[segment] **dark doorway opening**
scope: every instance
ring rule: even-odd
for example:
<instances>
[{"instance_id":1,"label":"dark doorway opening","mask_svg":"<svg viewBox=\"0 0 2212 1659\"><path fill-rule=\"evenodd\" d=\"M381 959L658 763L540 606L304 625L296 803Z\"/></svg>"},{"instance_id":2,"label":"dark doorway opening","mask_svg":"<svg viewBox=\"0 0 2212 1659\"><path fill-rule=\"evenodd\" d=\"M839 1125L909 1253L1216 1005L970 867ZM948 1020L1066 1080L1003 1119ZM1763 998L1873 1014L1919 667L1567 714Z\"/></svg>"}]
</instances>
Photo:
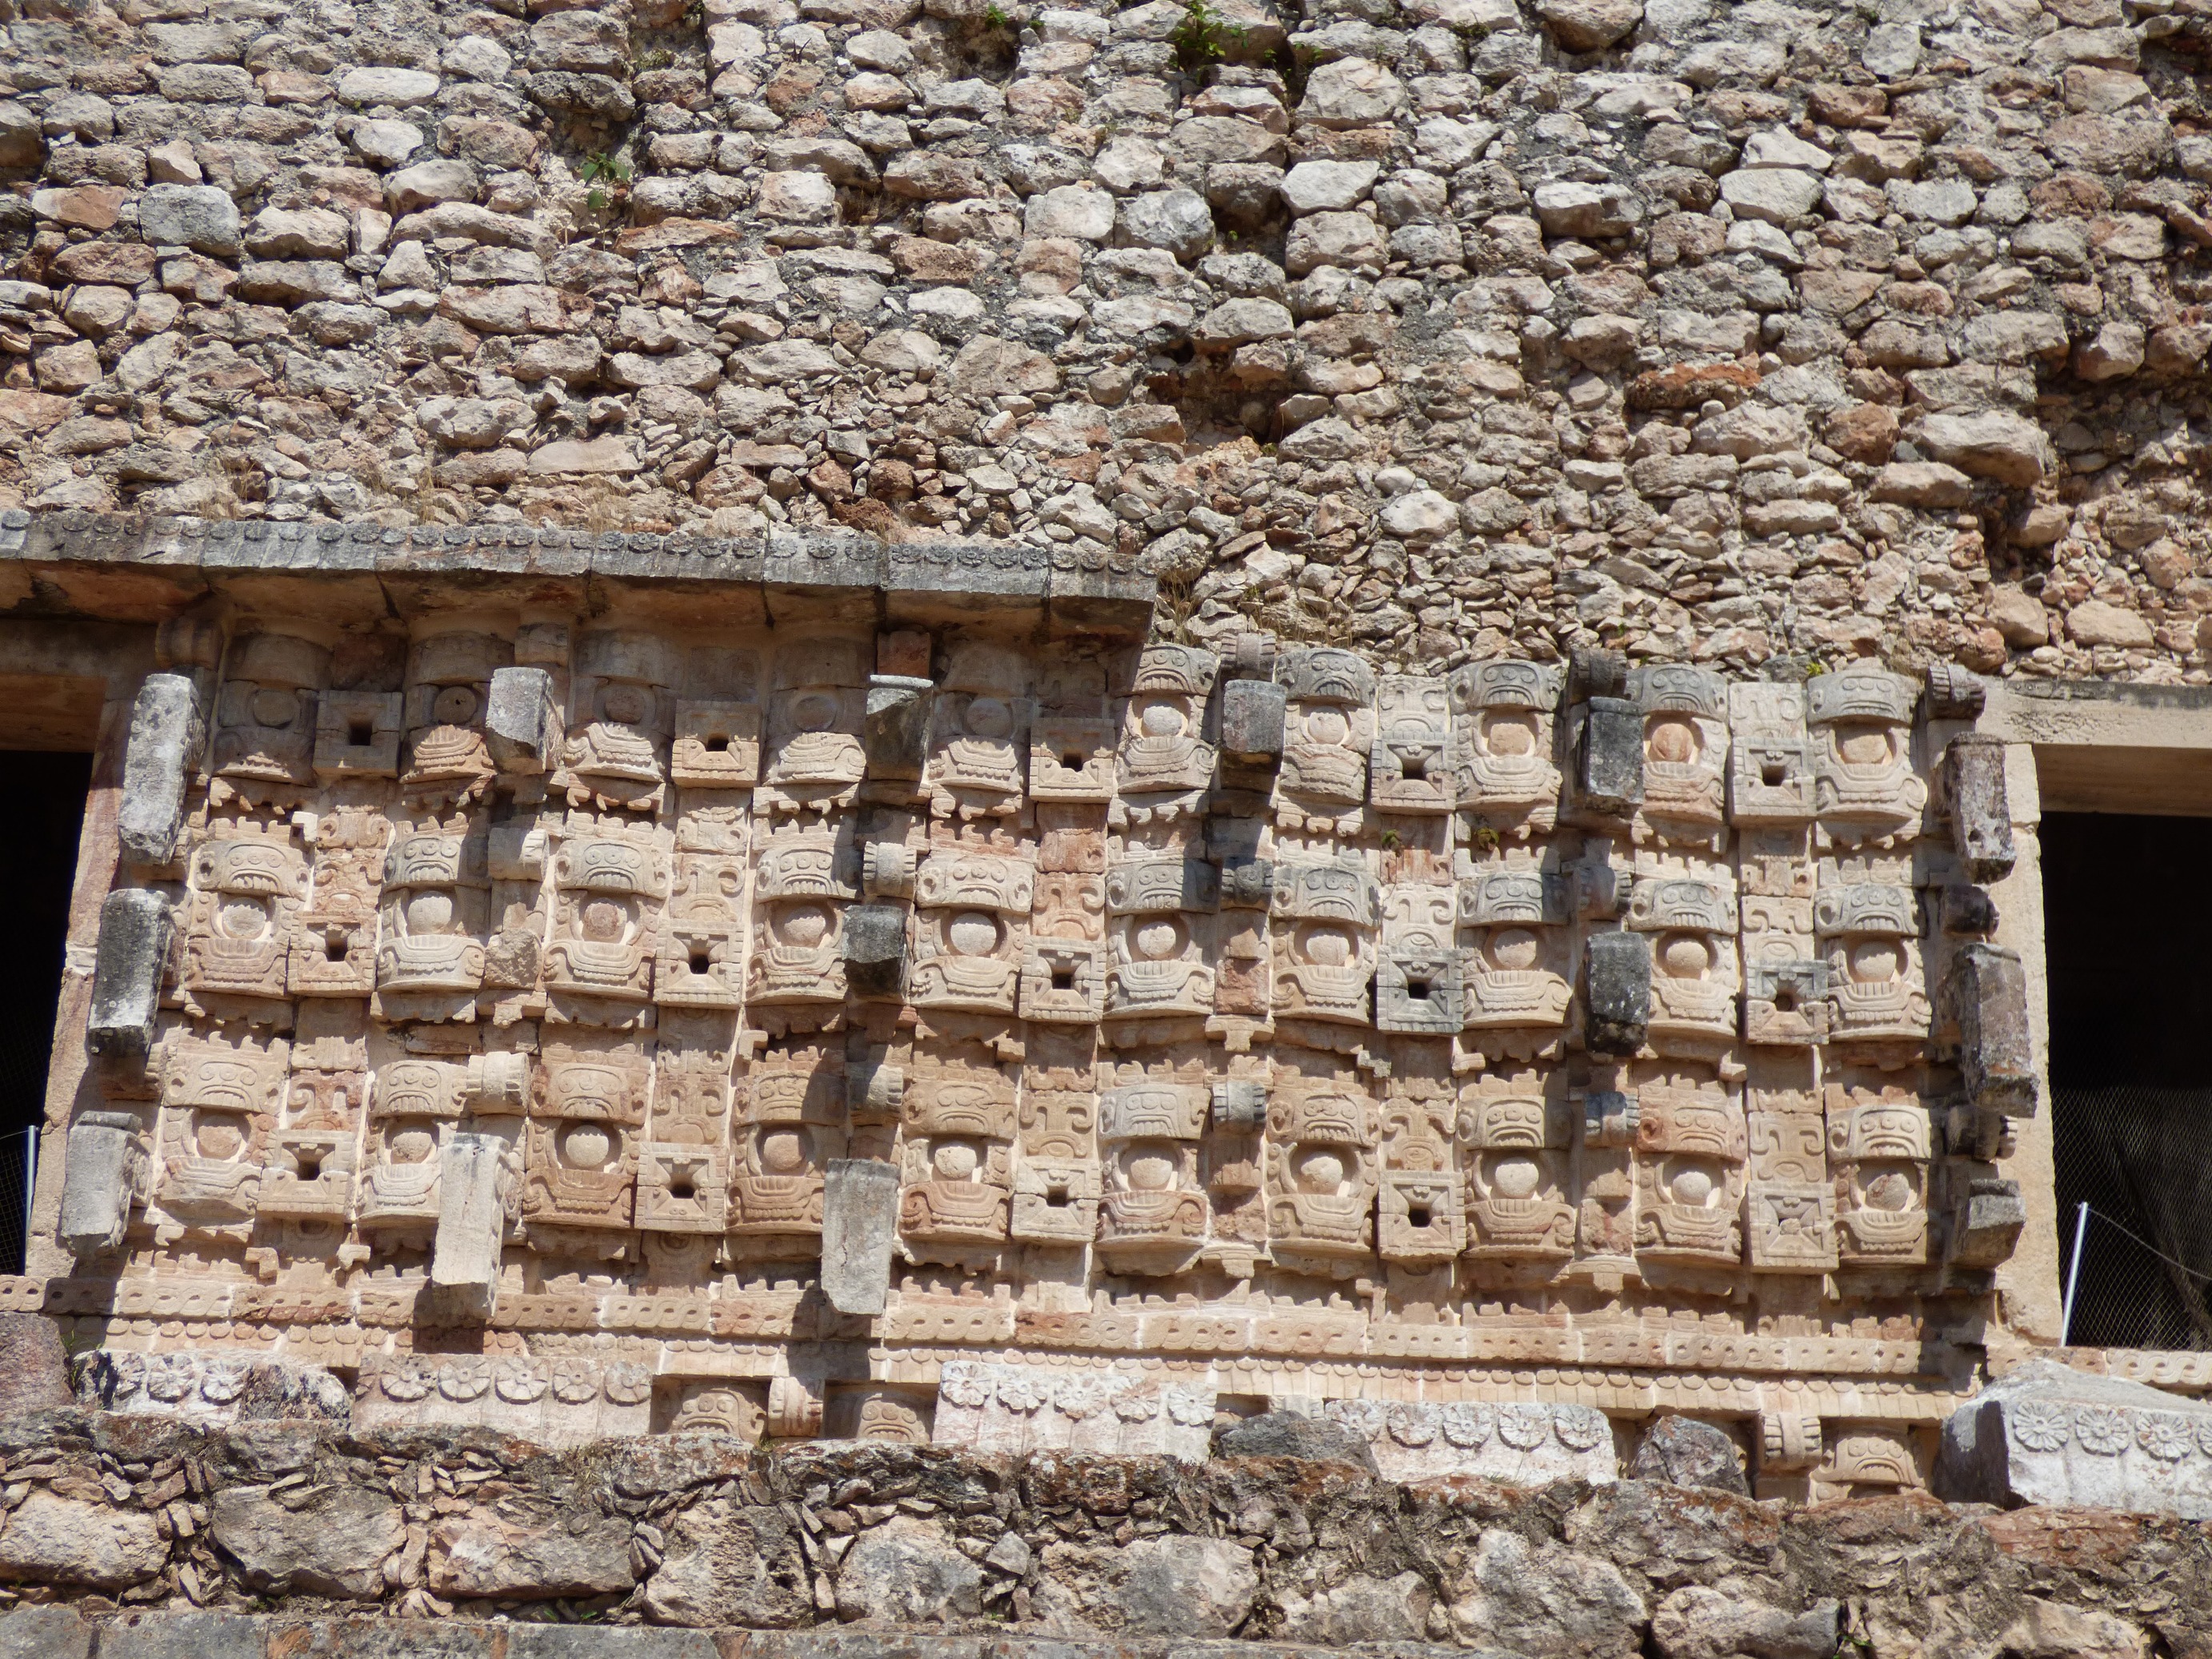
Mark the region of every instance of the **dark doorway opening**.
<instances>
[{"instance_id":1,"label":"dark doorway opening","mask_svg":"<svg viewBox=\"0 0 2212 1659\"><path fill-rule=\"evenodd\" d=\"M0 870L7 875L7 937L0 941L0 1273L22 1271L34 1136L44 1121L45 1097L83 810L91 773L91 755L54 751L0 751L0 766L9 782L0 818Z\"/></svg>"},{"instance_id":2,"label":"dark doorway opening","mask_svg":"<svg viewBox=\"0 0 2212 1659\"><path fill-rule=\"evenodd\" d=\"M2074 1345L2162 1349L2212 1349L2212 960L2194 917L2212 877L2212 818L2051 813L2042 820L2041 845L2050 1003L2050 1071L2062 1285L2074 1285L2068 1340ZM2081 1204L2090 1206L2085 1231L2077 1235Z\"/></svg>"}]
</instances>

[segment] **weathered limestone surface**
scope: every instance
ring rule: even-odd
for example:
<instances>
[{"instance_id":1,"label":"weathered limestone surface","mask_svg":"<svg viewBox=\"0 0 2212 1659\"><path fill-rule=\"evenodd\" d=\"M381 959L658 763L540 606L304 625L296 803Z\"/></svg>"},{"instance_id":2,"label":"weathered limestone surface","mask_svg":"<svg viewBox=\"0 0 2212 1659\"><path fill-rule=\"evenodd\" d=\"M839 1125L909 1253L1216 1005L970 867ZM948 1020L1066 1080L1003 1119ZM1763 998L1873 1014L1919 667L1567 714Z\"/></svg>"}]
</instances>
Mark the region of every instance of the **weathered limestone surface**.
<instances>
[{"instance_id":1,"label":"weathered limestone surface","mask_svg":"<svg viewBox=\"0 0 2212 1659\"><path fill-rule=\"evenodd\" d=\"M562 1456L484 1430L355 1432L297 1423L213 1430L142 1418L56 1413L0 1425L13 1510L0 1534L0 1578L49 1601L0 1613L0 1655L280 1659L280 1655L433 1653L480 1659L641 1655L645 1659L851 1659L883 1648L932 1659L1051 1652L1067 1659L1283 1659L1337 1648L1417 1659L1457 1652L1542 1659L1658 1653L1664 1659L1821 1659L1838 1650L1937 1659L2197 1652L2212 1635L2212 1548L2185 1522L2087 1509L1949 1507L1915 1492L1800 1508L1662 1483L1390 1483L1346 1462L1233 1457L1208 1462L1045 1453L1024 1459L851 1443L763 1451L712 1435L619 1441Z\"/></svg>"}]
</instances>

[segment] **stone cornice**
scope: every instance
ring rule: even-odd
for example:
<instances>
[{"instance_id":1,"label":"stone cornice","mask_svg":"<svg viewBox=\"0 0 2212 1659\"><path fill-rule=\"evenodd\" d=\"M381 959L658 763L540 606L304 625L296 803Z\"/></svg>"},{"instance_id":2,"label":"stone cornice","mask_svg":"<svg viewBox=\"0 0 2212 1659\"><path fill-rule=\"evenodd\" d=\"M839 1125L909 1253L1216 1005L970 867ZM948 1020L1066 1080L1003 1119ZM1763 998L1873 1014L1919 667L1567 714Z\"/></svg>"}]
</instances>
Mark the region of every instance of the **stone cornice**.
<instances>
[{"instance_id":1,"label":"stone cornice","mask_svg":"<svg viewBox=\"0 0 2212 1659\"><path fill-rule=\"evenodd\" d=\"M0 609L158 621L215 593L254 604L305 582L300 602L334 607L336 622L449 606L458 592L489 603L495 587L532 605L598 609L598 595L657 593L687 608L707 605L702 621L775 619L781 606L844 605L866 594L881 605L886 622L955 620L963 614L987 615L1001 625L1029 613L1043 632L1141 638L1149 626L1156 583L1125 556L1100 559L1062 544L937 540L890 544L853 533L778 532L763 538L712 538L505 525L389 526L371 523L229 521L9 510L0 514Z\"/></svg>"}]
</instances>

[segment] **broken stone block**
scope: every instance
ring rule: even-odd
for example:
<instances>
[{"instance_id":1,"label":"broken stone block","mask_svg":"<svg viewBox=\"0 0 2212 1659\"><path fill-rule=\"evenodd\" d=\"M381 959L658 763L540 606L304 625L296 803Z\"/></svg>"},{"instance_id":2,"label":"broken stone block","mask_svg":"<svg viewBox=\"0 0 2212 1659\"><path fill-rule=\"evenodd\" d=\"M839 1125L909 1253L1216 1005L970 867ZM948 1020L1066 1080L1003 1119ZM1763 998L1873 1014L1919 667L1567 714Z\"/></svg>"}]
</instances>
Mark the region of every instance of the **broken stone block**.
<instances>
[{"instance_id":1,"label":"broken stone block","mask_svg":"<svg viewBox=\"0 0 2212 1659\"><path fill-rule=\"evenodd\" d=\"M1286 701L1285 687L1270 682L1232 678L1224 687L1220 729L1222 754L1231 763L1251 767L1270 767L1279 762L1284 746Z\"/></svg>"},{"instance_id":2,"label":"broken stone block","mask_svg":"<svg viewBox=\"0 0 2212 1659\"><path fill-rule=\"evenodd\" d=\"M84 1113L70 1127L66 1145L64 1188L56 1237L63 1247L82 1257L118 1248L124 1240L144 1158L139 1119L131 1113L96 1111Z\"/></svg>"},{"instance_id":3,"label":"broken stone block","mask_svg":"<svg viewBox=\"0 0 2212 1659\"><path fill-rule=\"evenodd\" d=\"M892 1253L896 1238L900 1181L898 1169L891 1164L867 1159L832 1159L829 1164L824 1184L821 1283L830 1304L842 1313L866 1316L881 1316L887 1305Z\"/></svg>"},{"instance_id":4,"label":"broken stone block","mask_svg":"<svg viewBox=\"0 0 2212 1659\"><path fill-rule=\"evenodd\" d=\"M143 888L113 890L103 900L87 1031L88 1047L96 1054L143 1055L153 1039L172 927L170 908L161 894Z\"/></svg>"},{"instance_id":5,"label":"broken stone block","mask_svg":"<svg viewBox=\"0 0 2212 1659\"><path fill-rule=\"evenodd\" d=\"M872 779L920 779L925 763L934 686L928 679L878 673L871 677L866 701L862 735L867 776Z\"/></svg>"},{"instance_id":6,"label":"broken stone block","mask_svg":"<svg viewBox=\"0 0 2212 1659\"><path fill-rule=\"evenodd\" d=\"M1594 1054L1624 1055L1635 1053L1644 1042L1649 1019L1651 993L1651 958L1649 939L1644 934L1623 931L1594 934L1586 941L1585 994L1588 1013L1586 1047Z\"/></svg>"},{"instance_id":7,"label":"broken stone block","mask_svg":"<svg viewBox=\"0 0 2212 1659\"><path fill-rule=\"evenodd\" d=\"M2189 1521L2212 1518L2211 1406L2130 1381L2079 1372L2054 1360L2033 1360L2017 1366L1947 1419L1933 1481L1936 1493L1949 1501L2015 1505L2066 1505L2178 1516Z\"/></svg>"},{"instance_id":8,"label":"broken stone block","mask_svg":"<svg viewBox=\"0 0 2212 1659\"><path fill-rule=\"evenodd\" d=\"M1576 757L1576 788L1580 805L1588 811L1623 815L1641 802L1643 792L1644 716L1639 704L1624 698L1592 696L1584 710Z\"/></svg>"},{"instance_id":9,"label":"broken stone block","mask_svg":"<svg viewBox=\"0 0 2212 1659\"><path fill-rule=\"evenodd\" d=\"M1658 1419L1644 1436L1628 1465L1628 1478L1689 1487L1706 1487L1734 1492L1747 1498L1751 1495L1736 1443L1720 1426L1672 1413Z\"/></svg>"},{"instance_id":10,"label":"broken stone block","mask_svg":"<svg viewBox=\"0 0 2212 1659\"><path fill-rule=\"evenodd\" d=\"M872 902L849 907L844 918L844 947L848 988L855 994L865 996L897 996L902 988L907 948L907 912L901 905Z\"/></svg>"},{"instance_id":11,"label":"broken stone block","mask_svg":"<svg viewBox=\"0 0 2212 1659\"><path fill-rule=\"evenodd\" d=\"M1979 1109L2016 1117L2033 1116L2037 1110L2038 1091L2028 1022L2024 969L2017 952L1978 941L1961 948L1954 962L1952 996L1960 1032L1960 1072L1969 1099Z\"/></svg>"},{"instance_id":12,"label":"broken stone block","mask_svg":"<svg viewBox=\"0 0 2212 1659\"><path fill-rule=\"evenodd\" d=\"M505 1139L493 1133L459 1133L446 1146L441 1157L440 1216L434 1244L430 1275L432 1285L447 1293L457 1310L489 1317L495 1299L506 1218L501 1189L504 1163L510 1148Z\"/></svg>"},{"instance_id":13,"label":"broken stone block","mask_svg":"<svg viewBox=\"0 0 2212 1659\"><path fill-rule=\"evenodd\" d=\"M2006 746L2001 738L1979 733L1964 733L1950 741L1943 760L1954 848L1967 871L1976 881L1994 881L2011 872L2015 859L2005 773Z\"/></svg>"},{"instance_id":14,"label":"broken stone block","mask_svg":"<svg viewBox=\"0 0 2212 1659\"><path fill-rule=\"evenodd\" d=\"M1993 1267L2011 1257L2027 1218L2018 1181L1997 1176L1971 1178L1953 1214L1950 1255L1955 1266L1977 1268Z\"/></svg>"},{"instance_id":15,"label":"broken stone block","mask_svg":"<svg viewBox=\"0 0 2212 1659\"><path fill-rule=\"evenodd\" d=\"M1286 1411L1270 1411L1230 1424L1214 1431L1212 1455L1219 1458L1284 1458L1316 1462L1349 1462L1373 1474L1378 1472L1374 1453L1368 1441L1338 1421Z\"/></svg>"},{"instance_id":16,"label":"broken stone block","mask_svg":"<svg viewBox=\"0 0 2212 1659\"><path fill-rule=\"evenodd\" d=\"M155 673L144 679L134 704L125 757L123 787L118 814L118 833L125 860L139 866L162 866L173 861L182 821L185 793L203 732L203 716L194 681L184 674Z\"/></svg>"},{"instance_id":17,"label":"broken stone block","mask_svg":"<svg viewBox=\"0 0 2212 1659\"><path fill-rule=\"evenodd\" d=\"M493 760L502 772L532 775L544 772L551 762L561 735L561 715L553 695L551 675L545 670L529 667L503 667L494 670L485 713L485 738Z\"/></svg>"}]
</instances>

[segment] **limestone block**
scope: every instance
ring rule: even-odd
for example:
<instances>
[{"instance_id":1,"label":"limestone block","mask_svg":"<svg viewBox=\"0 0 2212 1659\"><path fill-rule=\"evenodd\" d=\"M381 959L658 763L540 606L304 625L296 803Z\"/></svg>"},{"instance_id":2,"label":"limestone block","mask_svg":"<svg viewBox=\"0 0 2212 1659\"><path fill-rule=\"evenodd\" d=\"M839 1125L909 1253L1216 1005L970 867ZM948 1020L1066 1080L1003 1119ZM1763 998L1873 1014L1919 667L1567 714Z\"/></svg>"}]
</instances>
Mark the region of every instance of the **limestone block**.
<instances>
[{"instance_id":1,"label":"limestone block","mask_svg":"<svg viewBox=\"0 0 2212 1659\"><path fill-rule=\"evenodd\" d=\"M141 866L165 866L173 860L182 819L185 791L204 732L204 714L196 684L183 674L157 673L146 678L135 701L125 752L122 796L118 814L118 832L125 860Z\"/></svg>"},{"instance_id":2,"label":"limestone block","mask_svg":"<svg viewBox=\"0 0 2212 1659\"><path fill-rule=\"evenodd\" d=\"M1644 714L1638 703L1625 698L1592 696L1583 712L1576 752L1576 788L1578 799L1589 811L1620 814L1641 802L1643 791Z\"/></svg>"},{"instance_id":3,"label":"limestone block","mask_svg":"<svg viewBox=\"0 0 2212 1659\"><path fill-rule=\"evenodd\" d=\"M160 893L141 888L113 890L103 900L87 1029L87 1044L95 1054L143 1055L152 1042L172 932L172 919L168 902Z\"/></svg>"},{"instance_id":4,"label":"limestone block","mask_svg":"<svg viewBox=\"0 0 2212 1659\"><path fill-rule=\"evenodd\" d=\"M1944 756L1945 786L1948 801L1954 847L1972 878L1982 883L1999 879L2012 870L2015 857L2005 774L2005 745L2002 739L1983 734L1964 733L1950 741Z\"/></svg>"},{"instance_id":5,"label":"limestone block","mask_svg":"<svg viewBox=\"0 0 2212 1659\"><path fill-rule=\"evenodd\" d=\"M942 1522L897 1515L887 1522L862 1534L841 1561L836 1577L836 1608L841 1620L876 1620L900 1626L950 1622L979 1616L983 1578L981 1569L958 1549Z\"/></svg>"},{"instance_id":6,"label":"limestone block","mask_svg":"<svg viewBox=\"0 0 2212 1659\"><path fill-rule=\"evenodd\" d=\"M872 902L849 907L844 916L843 943L848 988L862 996L897 997L903 987L907 958L907 910L902 905Z\"/></svg>"},{"instance_id":7,"label":"limestone block","mask_svg":"<svg viewBox=\"0 0 2212 1659\"><path fill-rule=\"evenodd\" d=\"M264 1486L233 1486L212 1494L210 1531L216 1542L238 1563L242 1577L257 1589L276 1594L301 1593L356 1600L374 1600L383 1592L382 1563L404 1540L406 1531L399 1507L381 1491L340 1483L307 1487L304 1503L292 1492L278 1495Z\"/></svg>"},{"instance_id":8,"label":"limestone block","mask_svg":"<svg viewBox=\"0 0 2212 1659\"><path fill-rule=\"evenodd\" d=\"M2014 1116L2033 1116L2039 1097L2028 1019L2025 971L2018 953L1991 945L1974 942L1963 947L1954 960L1951 996L1960 1030L1960 1067L1968 1097L1979 1108Z\"/></svg>"},{"instance_id":9,"label":"limestone block","mask_svg":"<svg viewBox=\"0 0 2212 1659\"><path fill-rule=\"evenodd\" d=\"M811 1606L805 1589L809 1577L800 1546L799 1522L778 1505L716 1498L681 1510L670 1526L661 1565L642 1589L642 1608L653 1622L709 1627L735 1624L757 1629L784 1629L805 1621Z\"/></svg>"},{"instance_id":10,"label":"limestone block","mask_svg":"<svg viewBox=\"0 0 2212 1659\"><path fill-rule=\"evenodd\" d=\"M1245 766L1271 766L1280 759L1285 738L1285 690L1279 684L1250 679L1231 679L1224 685L1220 723L1221 749L1225 758Z\"/></svg>"},{"instance_id":11,"label":"limestone block","mask_svg":"<svg viewBox=\"0 0 2212 1659\"><path fill-rule=\"evenodd\" d=\"M2130 1381L2079 1372L2055 1361L2034 1360L2017 1366L1947 1419L1933 1480L1937 1495L1954 1502L2080 1506L2177 1516L2188 1520L2212 1519L2212 1407Z\"/></svg>"},{"instance_id":12,"label":"limestone block","mask_svg":"<svg viewBox=\"0 0 2212 1659\"><path fill-rule=\"evenodd\" d=\"M1502 1527L1485 1531L1466 1564L1446 1582L1453 1632L1463 1646L1497 1645L1516 1654L1578 1656L1578 1659L1628 1659L1642 1651L1640 1634L1647 1613L1644 1600L1612 1564L1595 1556L1548 1544L1536 1544Z\"/></svg>"},{"instance_id":13,"label":"limestone block","mask_svg":"<svg viewBox=\"0 0 2212 1659\"><path fill-rule=\"evenodd\" d=\"M1631 1054L1643 1044L1650 1014L1652 970L1650 946L1647 935L1629 931L1595 933L1585 943L1584 992L1588 1017L1586 1044L1593 1054Z\"/></svg>"},{"instance_id":14,"label":"limestone block","mask_svg":"<svg viewBox=\"0 0 2212 1659\"><path fill-rule=\"evenodd\" d=\"M2011 1257L2028 1218L2018 1181L1999 1176L1978 1176L1969 1180L1953 1212L1949 1247L1950 1260L1957 1265L1970 1267L1992 1267Z\"/></svg>"},{"instance_id":15,"label":"limestone block","mask_svg":"<svg viewBox=\"0 0 2212 1659\"><path fill-rule=\"evenodd\" d=\"M822 1267L823 1291L833 1307L846 1314L872 1316L882 1314L887 1304L892 1255L896 1242L900 1179L896 1164L869 1159L833 1159L829 1162L823 1194Z\"/></svg>"},{"instance_id":16,"label":"limestone block","mask_svg":"<svg viewBox=\"0 0 2212 1659\"><path fill-rule=\"evenodd\" d=\"M914 677L879 674L870 677L860 739L866 756L867 775L872 779L920 779L926 759L934 689L931 680Z\"/></svg>"},{"instance_id":17,"label":"limestone block","mask_svg":"<svg viewBox=\"0 0 2212 1659\"><path fill-rule=\"evenodd\" d=\"M465 1133L455 1134L443 1149L440 1182L442 1198L430 1269L431 1284L453 1293L460 1306L488 1315L495 1296L506 1216L501 1189L512 1146L502 1136Z\"/></svg>"},{"instance_id":18,"label":"limestone block","mask_svg":"<svg viewBox=\"0 0 2212 1659\"><path fill-rule=\"evenodd\" d=\"M544 772L555 757L562 738L560 713L553 694L550 673L542 668L501 667L492 672L484 718L485 738L491 757L502 772L531 775Z\"/></svg>"},{"instance_id":19,"label":"limestone block","mask_svg":"<svg viewBox=\"0 0 2212 1659\"><path fill-rule=\"evenodd\" d=\"M241 220L238 207L228 191L217 186L159 184L150 186L139 201L141 232L148 244L183 246L219 258L235 258L241 249Z\"/></svg>"},{"instance_id":20,"label":"limestone block","mask_svg":"<svg viewBox=\"0 0 2212 1659\"><path fill-rule=\"evenodd\" d=\"M64 1187L57 1231L58 1243L83 1258L121 1245L143 1176L145 1155L142 1138L143 1126L136 1115L125 1112L87 1112L70 1126L66 1146Z\"/></svg>"},{"instance_id":21,"label":"limestone block","mask_svg":"<svg viewBox=\"0 0 2212 1659\"><path fill-rule=\"evenodd\" d=\"M161 1570L169 1553L151 1514L60 1495L35 1487L0 1528L0 1579L116 1591L146 1581Z\"/></svg>"},{"instance_id":22,"label":"limestone block","mask_svg":"<svg viewBox=\"0 0 2212 1659\"><path fill-rule=\"evenodd\" d=\"M19 1605L0 1617L0 1659L89 1659L93 1629L74 1607L64 1605Z\"/></svg>"},{"instance_id":23,"label":"limestone block","mask_svg":"<svg viewBox=\"0 0 2212 1659\"><path fill-rule=\"evenodd\" d=\"M530 1525L490 1515L473 1514L445 1520L435 1529L427 1562L431 1588L441 1596L471 1598L583 1596L628 1592L632 1584L630 1527L614 1516L578 1516L579 1524Z\"/></svg>"}]
</instances>

